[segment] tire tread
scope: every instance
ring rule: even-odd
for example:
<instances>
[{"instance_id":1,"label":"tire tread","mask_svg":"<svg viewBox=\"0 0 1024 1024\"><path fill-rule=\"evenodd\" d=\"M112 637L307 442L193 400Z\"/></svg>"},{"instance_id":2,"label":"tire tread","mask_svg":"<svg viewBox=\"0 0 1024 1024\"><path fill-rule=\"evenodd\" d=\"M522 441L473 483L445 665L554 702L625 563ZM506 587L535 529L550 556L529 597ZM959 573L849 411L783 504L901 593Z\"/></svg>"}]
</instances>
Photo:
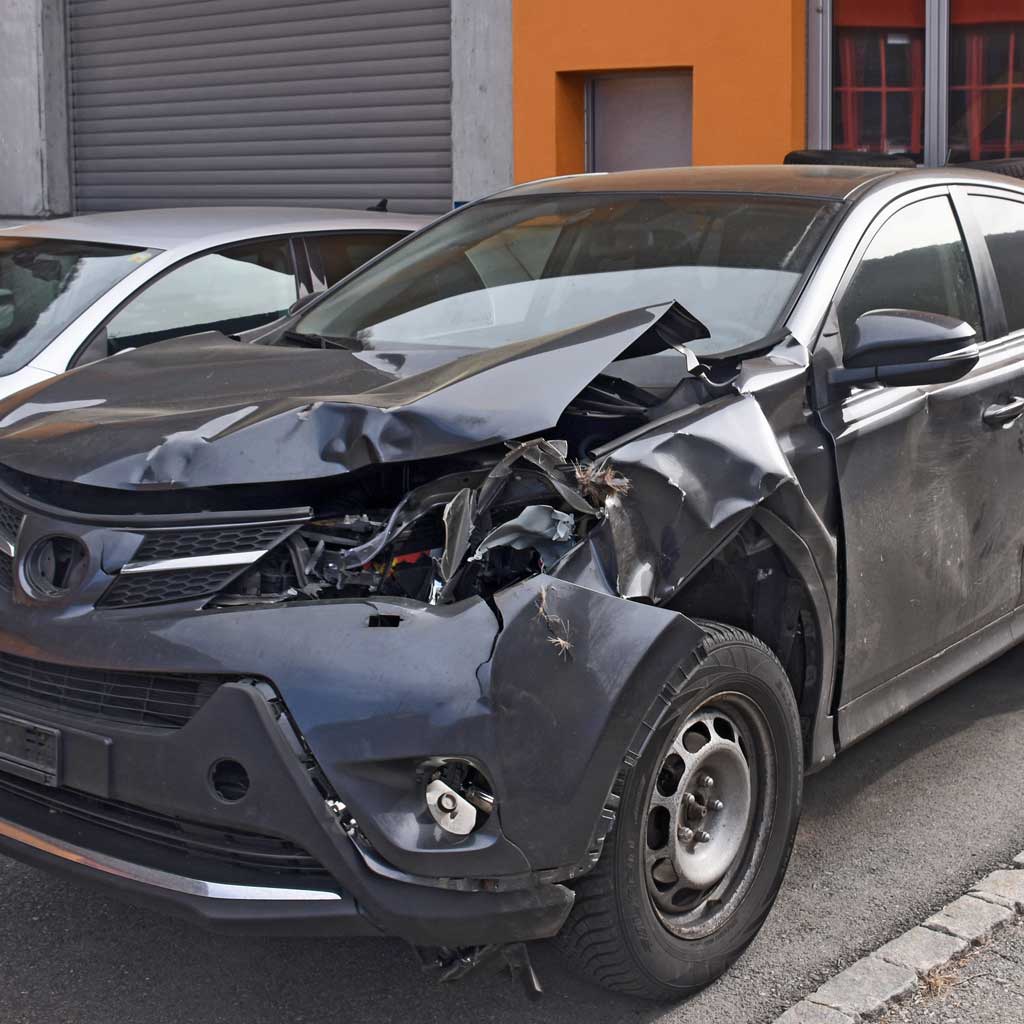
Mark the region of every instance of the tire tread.
<instances>
[{"instance_id":1,"label":"tire tread","mask_svg":"<svg viewBox=\"0 0 1024 1024\"><path fill-rule=\"evenodd\" d=\"M656 1000L685 997L699 991L730 966L744 951L740 949L725 962L704 964L706 976L693 984L679 986L668 992L664 983L649 975L632 955L624 936L615 894L614 865L608 846L613 838L609 836L604 853L593 870L575 882L575 904L570 918L553 942L570 969L601 986L624 994ZM679 670L688 675L700 665L735 665L722 655L727 648L742 647L745 671L757 675L762 660L785 674L775 655L764 642L742 629L709 620L695 619L705 634L695 653Z\"/></svg>"}]
</instances>

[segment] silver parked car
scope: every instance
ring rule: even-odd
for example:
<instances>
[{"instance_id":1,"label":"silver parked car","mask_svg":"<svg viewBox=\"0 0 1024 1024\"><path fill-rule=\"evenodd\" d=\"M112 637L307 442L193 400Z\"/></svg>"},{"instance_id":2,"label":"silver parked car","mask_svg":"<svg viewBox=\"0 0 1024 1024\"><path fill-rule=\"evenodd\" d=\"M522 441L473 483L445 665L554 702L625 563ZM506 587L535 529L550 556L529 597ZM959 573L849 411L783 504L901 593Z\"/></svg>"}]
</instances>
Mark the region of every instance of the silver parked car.
<instances>
[{"instance_id":1,"label":"silver parked car","mask_svg":"<svg viewBox=\"0 0 1024 1024\"><path fill-rule=\"evenodd\" d=\"M214 329L234 335L279 319L297 300L325 289L432 218L380 212L281 207L207 207L102 213L22 225L0 231L0 398L81 364L164 339Z\"/></svg>"}]
</instances>

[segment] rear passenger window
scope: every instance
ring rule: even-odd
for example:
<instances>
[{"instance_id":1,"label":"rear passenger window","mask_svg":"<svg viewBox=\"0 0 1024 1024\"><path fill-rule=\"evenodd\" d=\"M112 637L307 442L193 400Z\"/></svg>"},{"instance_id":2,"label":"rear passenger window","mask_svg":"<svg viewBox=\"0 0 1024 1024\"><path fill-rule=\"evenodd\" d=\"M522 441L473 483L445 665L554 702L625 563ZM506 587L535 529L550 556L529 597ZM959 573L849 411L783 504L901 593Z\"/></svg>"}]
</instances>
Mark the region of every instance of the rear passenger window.
<instances>
[{"instance_id":1,"label":"rear passenger window","mask_svg":"<svg viewBox=\"0 0 1024 1024\"><path fill-rule=\"evenodd\" d=\"M995 197L973 196L972 201L987 241L1004 304L1009 331L1024 330L1024 203Z\"/></svg>"},{"instance_id":2,"label":"rear passenger window","mask_svg":"<svg viewBox=\"0 0 1024 1024\"><path fill-rule=\"evenodd\" d=\"M328 288L341 280L362 264L380 253L405 236L405 232L379 232L357 233L352 232L343 234L306 236L312 261L316 262L316 249L319 249L321 276Z\"/></svg>"},{"instance_id":3,"label":"rear passenger window","mask_svg":"<svg viewBox=\"0 0 1024 1024\"><path fill-rule=\"evenodd\" d=\"M857 317L870 310L896 308L946 315L966 321L980 333L980 312L975 282L965 244L949 200L943 196L917 202L893 214L871 241L839 306L840 331L847 340Z\"/></svg>"}]
</instances>

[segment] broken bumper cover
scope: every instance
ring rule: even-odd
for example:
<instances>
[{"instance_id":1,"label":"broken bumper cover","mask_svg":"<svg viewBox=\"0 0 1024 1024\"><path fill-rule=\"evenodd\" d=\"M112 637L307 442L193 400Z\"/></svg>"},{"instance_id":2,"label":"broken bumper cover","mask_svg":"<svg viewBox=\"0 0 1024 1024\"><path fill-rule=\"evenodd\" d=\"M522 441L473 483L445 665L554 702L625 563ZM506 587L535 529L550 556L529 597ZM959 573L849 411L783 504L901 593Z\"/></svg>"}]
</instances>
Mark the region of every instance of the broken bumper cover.
<instances>
[{"instance_id":1,"label":"broken bumper cover","mask_svg":"<svg viewBox=\"0 0 1024 1024\"><path fill-rule=\"evenodd\" d=\"M679 659L701 636L683 617L538 577L500 595L501 626L489 606L476 600L436 609L403 601L347 601L219 612L182 611L182 605L56 618L47 608L3 602L0 653L60 666L72 650L76 665L113 672L188 673L225 679L181 729L156 729L80 715L0 690L0 712L61 732L60 786L47 787L0 772L0 851L107 886L130 898L222 929L286 934L393 935L419 945L465 946L542 938L559 931L574 897L565 885L598 840L607 793L646 713ZM499 809L484 829L461 839L443 836L425 812L414 770L425 758L450 754L482 764L495 786ZM265 871L267 855L210 858L206 842L193 842L183 857L180 840L139 843L134 811L152 815L160 828L226 829L245 848L248 836L275 837L291 844L279 867ZM212 765L229 758L246 767L250 784L244 798L227 803L210 786ZM549 642L536 605L542 589L572 630L573 656L563 658ZM344 831L326 797L343 800L367 838L370 857ZM369 628L372 616L400 616L398 628ZM327 795L313 783L312 767L333 791Z\"/></svg>"},{"instance_id":2,"label":"broken bumper cover","mask_svg":"<svg viewBox=\"0 0 1024 1024\"><path fill-rule=\"evenodd\" d=\"M558 931L572 906L572 894L562 886L504 894L472 894L416 890L402 884L367 878L353 885L365 902L358 902L351 891L287 889L279 887L212 882L154 869L81 847L0 818L0 852L31 865L61 873L86 884L98 886L131 903L178 917L219 933L244 935L366 937L396 936L418 945L467 946L550 937ZM5 814L11 810L6 799L2 801ZM52 831L52 823L39 823Z\"/></svg>"},{"instance_id":3,"label":"broken bumper cover","mask_svg":"<svg viewBox=\"0 0 1024 1024\"><path fill-rule=\"evenodd\" d=\"M564 887L548 885L507 893L467 893L420 886L371 873L303 773L264 699L252 685L226 683L183 730L153 738L142 731L89 724L87 730L68 725L72 717L31 709L32 721L61 730L65 756L61 788L53 789L0 773L0 852L108 889L133 902L184 917L221 932L290 935L394 935L420 945L469 945L554 934L568 913L573 897ZM219 826L237 841L251 830L283 836L316 868L301 872L247 865L242 851L230 861L204 855L203 842L194 842L182 856L181 844L166 842L159 822L172 819L190 826ZM251 792L235 805L214 806L217 797L202 791L209 764L227 750L251 773ZM5 701L4 712L25 715L29 707ZM145 808L145 822L139 827L129 810ZM86 792L81 787L117 793L118 799Z\"/></svg>"}]
</instances>

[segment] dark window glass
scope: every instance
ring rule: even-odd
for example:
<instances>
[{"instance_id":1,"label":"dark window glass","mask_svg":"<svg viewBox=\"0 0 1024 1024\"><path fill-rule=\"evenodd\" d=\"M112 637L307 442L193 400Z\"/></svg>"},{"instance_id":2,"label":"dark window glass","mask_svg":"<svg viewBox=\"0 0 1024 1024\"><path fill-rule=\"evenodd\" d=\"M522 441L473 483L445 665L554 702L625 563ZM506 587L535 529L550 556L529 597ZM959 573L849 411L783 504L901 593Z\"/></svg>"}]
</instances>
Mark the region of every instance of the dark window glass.
<instances>
[{"instance_id":1,"label":"dark window glass","mask_svg":"<svg viewBox=\"0 0 1024 1024\"><path fill-rule=\"evenodd\" d=\"M966 248L949 201L940 197L917 202L895 213L872 239L839 306L840 329L844 338L849 338L854 322L861 314L875 309L898 308L941 314L965 320L980 331L980 314L975 284Z\"/></svg>"},{"instance_id":2,"label":"dark window glass","mask_svg":"<svg viewBox=\"0 0 1024 1024\"><path fill-rule=\"evenodd\" d=\"M890 144L905 150L910 148L911 140L909 134L903 134L903 128L909 128L911 109L911 96L907 93L891 92L886 97L888 136Z\"/></svg>"},{"instance_id":3,"label":"dark window glass","mask_svg":"<svg viewBox=\"0 0 1024 1024\"><path fill-rule=\"evenodd\" d=\"M194 259L166 273L120 310L107 324L108 354L178 336L213 330L233 334L258 327L282 316L296 299L296 285L288 239L238 244Z\"/></svg>"},{"instance_id":4,"label":"dark window glass","mask_svg":"<svg viewBox=\"0 0 1024 1024\"><path fill-rule=\"evenodd\" d=\"M950 62L949 80L951 86L965 86L967 82L967 39L965 34L961 32L952 32L949 40Z\"/></svg>"},{"instance_id":5,"label":"dark window glass","mask_svg":"<svg viewBox=\"0 0 1024 1024\"><path fill-rule=\"evenodd\" d=\"M1011 133L1014 138L1024 139L1024 102L1014 104L1011 116Z\"/></svg>"},{"instance_id":6,"label":"dark window glass","mask_svg":"<svg viewBox=\"0 0 1024 1024\"><path fill-rule=\"evenodd\" d=\"M920 160L923 154L924 112L924 46L925 0L912 0L887 14L866 11L861 0L834 0L833 60L833 145L836 149L865 152L906 153Z\"/></svg>"},{"instance_id":7,"label":"dark window glass","mask_svg":"<svg viewBox=\"0 0 1024 1024\"><path fill-rule=\"evenodd\" d=\"M974 206L985 234L1003 299L1010 331L1024 330L1024 203L981 196L973 198Z\"/></svg>"},{"instance_id":8,"label":"dark window glass","mask_svg":"<svg viewBox=\"0 0 1024 1024\"><path fill-rule=\"evenodd\" d=\"M899 33L891 33L886 36L886 43L884 51L885 79L886 85L890 87L909 88L914 84L913 75L913 62L911 58L912 47L909 36ZM895 95L901 94L891 94L890 99Z\"/></svg>"},{"instance_id":9,"label":"dark window glass","mask_svg":"<svg viewBox=\"0 0 1024 1024\"><path fill-rule=\"evenodd\" d=\"M1001 12L978 0L951 0L950 52L949 140L951 160L958 161L1009 158L1024 155L1024 116L1020 112L1024 105L1024 8L1015 20L1007 20L1006 8Z\"/></svg>"},{"instance_id":10,"label":"dark window glass","mask_svg":"<svg viewBox=\"0 0 1024 1024\"><path fill-rule=\"evenodd\" d=\"M351 232L334 235L321 235L305 236L311 257L316 267L316 253L319 252L319 268L328 287L340 281L354 270L405 236L406 232L372 232L362 233Z\"/></svg>"},{"instance_id":11,"label":"dark window glass","mask_svg":"<svg viewBox=\"0 0 1024 1024\"><path fill-rule=\"evenodd\" d=\"M994 32L987 35L987 44L983 47L982 56L983 74L985 81L996 83L1004 83L1009 81L1009 67L1011 43L1013 39L1013 32Z\"/></svg>"},{"instance_id":12,"label":"dark window glass","mask_svg":"<svg viewBox=\"0 0 1024 1024\"><path fill-rule=\"evenodd\" d=\"M156 250L100 245L87 242L0 236L0 375L12 373L26 365L92 304L121 280L155 255Z\"/></svg>"}]
</instances>

